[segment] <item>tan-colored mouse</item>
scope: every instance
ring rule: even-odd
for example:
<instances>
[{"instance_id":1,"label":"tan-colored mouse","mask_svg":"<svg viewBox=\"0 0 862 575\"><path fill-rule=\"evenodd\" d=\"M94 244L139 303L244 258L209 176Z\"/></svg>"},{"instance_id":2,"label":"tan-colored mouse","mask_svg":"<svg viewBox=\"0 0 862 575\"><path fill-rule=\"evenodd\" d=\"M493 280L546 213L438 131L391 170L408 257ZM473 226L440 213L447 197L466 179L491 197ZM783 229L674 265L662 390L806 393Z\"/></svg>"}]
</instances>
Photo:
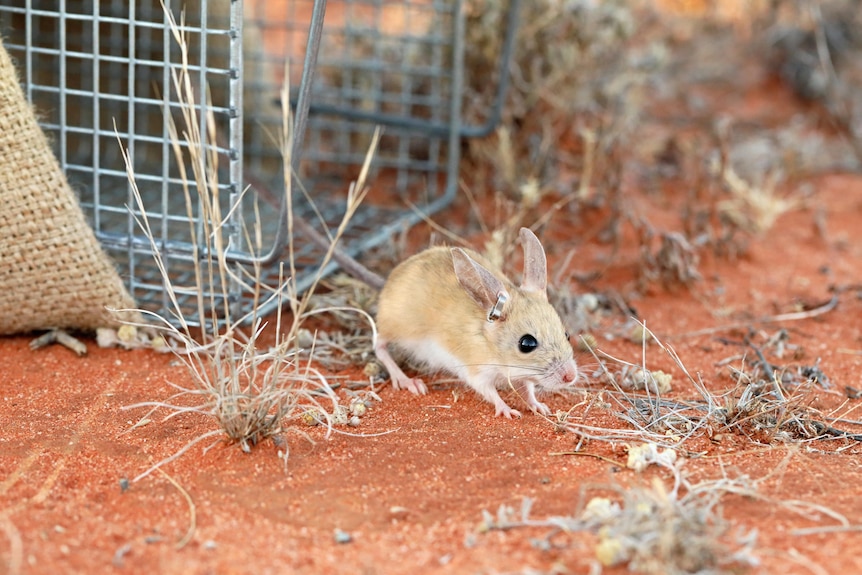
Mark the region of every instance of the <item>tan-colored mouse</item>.
<instances>
[{"instance_id":1,"label":"tan-colored mouse","mask_svg":"<svg viewBox=\"0 0 862 575\"><path fill-rule=\"evenodd\" d=\"M395 346L420 363L429 371L445 371L457 377L495 406L497 415L521 417L520 412L507 406L497 389L514 389L532 411L547 415L551 410L536 398L536 392L559 390L572 384L578 375L572 347L560 317L549 303L547 295L547 260L539 239L528 228L521 228L520 237L524 252L524 279L518 288L500 272L488 265L478 253L460 248L434 247L410 257L394 269L380 293L377 317L376 355L389 372L395 389L404 388L415 394L425 394L428 388L420 378L408 378L390 355L388 346Z\"/></svg>"}]
</instances>

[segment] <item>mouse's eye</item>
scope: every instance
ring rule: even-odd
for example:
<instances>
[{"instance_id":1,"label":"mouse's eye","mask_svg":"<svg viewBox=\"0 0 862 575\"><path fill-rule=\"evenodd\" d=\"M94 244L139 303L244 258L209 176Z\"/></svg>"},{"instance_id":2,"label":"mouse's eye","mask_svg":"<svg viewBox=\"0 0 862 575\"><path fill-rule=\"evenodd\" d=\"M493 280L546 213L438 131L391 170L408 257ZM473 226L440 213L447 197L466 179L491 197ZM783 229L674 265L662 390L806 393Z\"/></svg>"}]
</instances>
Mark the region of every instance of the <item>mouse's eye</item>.
<instances>
[{"instance_id":1,"label":"mouse's eye","mask_svg":"<svg viewBox=\"0 0 862 575\"><path fill-rule=\"evenodd\" d=\"M566 340L570 340L570 334L567 330L565 333L565 338Z\"/></svg>"},{"instance_id":2,"label":"mouse's eye","mask_svg":"<svg viewBox=\"0 0 862 575\"><path fill-rule=\"evenodd\" d=\"M519 339L518 346L519 351L523 353L529 353L535 350L539 345L537 340L534 336L530 334L526 334Z\"/></svg>"}]
</instances>

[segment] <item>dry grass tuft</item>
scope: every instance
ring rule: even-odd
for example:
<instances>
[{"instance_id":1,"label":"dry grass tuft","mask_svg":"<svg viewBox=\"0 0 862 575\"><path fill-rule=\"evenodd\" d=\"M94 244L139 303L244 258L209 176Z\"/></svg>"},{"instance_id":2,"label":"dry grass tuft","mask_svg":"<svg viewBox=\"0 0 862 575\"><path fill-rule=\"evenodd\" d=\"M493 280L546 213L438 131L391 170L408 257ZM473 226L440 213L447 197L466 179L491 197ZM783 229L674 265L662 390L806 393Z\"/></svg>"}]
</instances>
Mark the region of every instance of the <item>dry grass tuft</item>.
<instances>
[{"instance_id":1,"label":"dry grass tuft","mask_svg":"<svg viewBox=\"0 0 862 575\"><path fill-rule=\"evenodd\" d=\"M640 364L623 361L593 347L589 348L599 366L592 377L612 386L611 390L602 394L602 400L615 416L626 424L626 428L605 428L591 425L570 414L562 420L552 422L556 429L571 432L586 440L595 440L616 442L645 441L683 451L691 440L705 438L717 440L727 434L740 435L757 444L788 443L829 440L844 440L837 448L862 440L862 434L837 428L833 425L838 422L854 425L862 424L842 417L839 410L826 414L813 407L815 392L830 387L829 379L816 362L812 365L778 366L766 360L765 351L771 349L780 354L792 348L783 330L770 337L760 347L748 339L739 344L748 348L747 353L724 360L734 384L730 389L718 392L711 391L699 376L692 375L674 350L641 325L646 337L642 338L643 356ZM657 347L671 359L698 396L694 399L667 397L672 381L671 375L647 368L646 351L648 342Z\"/></svg>"},{"instance_id":2,"label":"dry grass tuft","mask_svg":"<svg viewBox=\"0 0 862 575\"><path fill-rule=\"evenodd\" d=\"M502 530L529 527L550 529L549 533L533 542L540 548L559 548L564 535L580 532L591 533L598 537L593 549L596 560L604 567L627 565L629 570L652 574L726 573L759 564L754 552L757 539L757 533L740 531L734 536L721 514L720 500L729 494L756 496L756 482L745 476L693 483L686 478L680 462L660 464L673 474L673 485L669 488L658 477L648 484L625 488L614 485L595 485L584 488L584 494L592 491L611 492L613 497L599 496L590 498L575 515L532 519L531 514L532 501L525 498L519 512L502 505L495 516L485 512L479 531Z\"/></svg>"},{"instance_id":3,"label":"dry grass tuft","mask_svg":"<svg viewBox=\"0 0 862 575\"><path fill-rule=\"evenodd\" d=\"M203 263L197 267L194 287L175 286L166 268L158 239L152 231L144 201L137 188L131 160L123 147L128 174L139 215L136 220L148 238L163 280L166 294L174 309L171 319L143 311L155 324L148 327L162 333L171 350L190 373L195 387L175 386L179 391L165 401L151 401L128 406L124 409L151 408L142 420L159 410L168 410L167 419L191 412L213 417L219 428L200 435L176 453L137 476L136 481L185 452L199 441L221 435L245 451L268 437L274 439L286 464L289 447L283 437L287 423L312 408L332 430L334 415L343 413L329 381L312 363L316 340L302 341L303 323L311 316L324 313L355 313L373 326L373 319L360 309L342 305L313 308L310 295L314 285L303 296L296 292L293 237L291 152L292 128L289 110L285 105L281 138L289 229L288 270L282 265L278 287L268 287L259 280L264 275L259 263L245 268L230 262L226 256L235 238L230 235L231 213L223 213L219 199L216 125L210 106L206 124L211 130L203 135L187 58L188 46L182 21L177 25L170 10L164 7L183 58L183 66L172 71L174 87L181 103L182 130L169 115L172 146L183 183L193 247L192 260ZM347 193L345 214L318 269L324 269L347 225L365 195L365 180L373 151L373 144L357 181ZM196 294L197 313L203 324L199 330L190 326L179 303L179 292ZM227 286L240 284L253 300L251 311L243 313L233 306ZM255 223L255 230L243 229L245 247L257 254L263 252L262 235ZM270 327L257 313L259 305L276 302L275 325ZM274 342L266 348L261 339L267 331L274 331ZM289 102L287 86L283 87L282 102ZM303 351L302 344L307 344L312 351ZM332 405L324 409L321 399ZM254 212L259 213L255 197Z\"/></svg>"},{"instance_id":4,"label":"dry grass tuft","mask_svg":"<svg viewBox=\"0 0 862 575\"><path fill-rule=\"evenodd\" d=\"M855 169L862 163L862 99L859 95L862 84L862 66L859 61L862 54L862 36L858 32L862 22L857 3L851 0L809 0L774 4L764 44L770 53L770 64L780 77L803 99L822 103L834 124L848 137L855 156Z\"/></svg>"},{"instance_id":5,"label":"dry grass tuft","mask_svg":"<svg viewBox=\"0 0 862 575\"><path fill-rule=\"evenodd\" d=\"M566 538L580 533L591 534L596 538L593 546L596 562L592 568L599 573L602 567L627 566L629 571L653 574L737 573L759 564L755 549L758 535L755 530L735 529L722 516L722 502L729 496L741 497L806 517L828 518L838 524L834 529L851 528L846 517L828 507L800 500L774 499L760 494L760 487L784 470L796 453L792 448L774 470L759 479L744 474L732 477L724 468L718 478L692 482L684 470L685 461L677 458L672 450L660 450L652 443L629 445L630 456L627 467L638 473L653 464L672 476L671 486L656 476L648 483L636 482L630 487L604 483L584 485L573 515L535 519L531 514L533 501L525 497L519 510L501 504L495 516L485 511L478 532L529 528L543 528L548 530L544 537L532 539L533 546L546 550L566 548ZM573 545L584 546L581 538ZM587 497L597 491L599 495Z\"/></svg>"},{"instance_id":6,"label":"dry grass tuft","mask_svg":"<svg viewBox=\"0 0 862 575\"><path fill-rule=\"evenodd\" d=\"M652 574L674 574L711 572L726 572L759 564L753 552L757 541L757 532L740 532L735 539L729 535L730 527L722 517L719 502L729 493L754 491L746 478L694 484L688 482L677 472L675 484L670 491L658 478L647 486L640 486L618 491L622 503L614 503L604 498L592 498L583 513L595 522L599 540L595 548L596 557L605 567L626 564L630 570Z\"/></svg>"},{"instance_id":7,"label":"dry grass tuft","mask_svg":"<svg viewBox=\"0 0 862 575\"><path fill-rule=\"evenodd\" d=\"M648 284L658 282L667 287L677 285L690 286L701 279L701 275L698 270L699 258L697 250L687 239L684 234L677 232L663 232L659 234L658 246L654 247L654 239L655 233L647 222L643 222L635 227L639 237L640 254L639 263L639 281L641 289L645 289Z\"/></svg>"},{"instance_id":8,"label":"dry grass tuft","mask_svg":"<svg viewBox=\"0 0 862 575\"><path fill-rule=\"evenodd\" d=\"M511 75L511 86L502 113L502 124L494 138L470 142L470 152L477 164L493 166L493 187L516 199L529 189L545 193L568 172L575 168L581 170L581 200L588 200L594 187L601 194L605 185L616 185L610 173L620 168L614 149L638 124L650 77L665 64L665 54L662 42L634 43L653 19L647 2L561 2L554 0L522 2ZM496 76L509 3L471 0L466 5L466 35L465 52L466 84L464 120L477 123L487 119L499 80ZM584 152L583 158L569 157L561 150L560 141L573 143Z\"/></svg>"}]
</instances>

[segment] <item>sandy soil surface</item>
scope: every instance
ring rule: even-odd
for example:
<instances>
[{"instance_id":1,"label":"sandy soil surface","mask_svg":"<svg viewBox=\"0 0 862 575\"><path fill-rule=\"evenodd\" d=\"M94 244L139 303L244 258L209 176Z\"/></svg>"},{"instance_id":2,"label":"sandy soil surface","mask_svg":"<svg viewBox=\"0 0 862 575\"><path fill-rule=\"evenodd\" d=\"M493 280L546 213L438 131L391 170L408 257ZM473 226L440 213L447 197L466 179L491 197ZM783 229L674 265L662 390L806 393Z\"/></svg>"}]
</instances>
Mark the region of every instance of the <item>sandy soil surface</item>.
<instances>
[{"instance_id":1,"label":"sandy soil surface","mask_svg":"<svg viewBox=\"0 0 862 575\"><path fill-rule=\"evenodd\" d=\"M30 351L27 336L0 339L0 393L4 403L0 416L0 520L4 535L0 556L8 573L179 572L344 572L389 573L553 571L561 566L583 573L595 562L595 534L558 534L549 549L535 543L551 530L541 526L483 533L481 513L533 499L533 518L578 514L586 486L623 487L673 481L668 470L652 467L640 474L625 468L625 442L585 441L577 434L559 432L554 421L532 415L513 421L494 417L492 407L457 386L442 384L423 398L382 387L380 398L353 431L367 437L336 433L327 439L323 429L297 427L314 441L289 433L290 455L286 467L270 441L247 454L223 442L204 452L205 442L138 482L126 482L214 427L204 416L186 415L133 428L142 411L124 411L122 407L171 395L171 383L190 387L194 383L169 355L97 349L80 359L62 347ZM741 354L740 345L750 326L771 333L786 327L797 350L774 365L819 365L832 385L805 387L800 400L820 414L855 419L860 399L848 397L844 386L859 388L860 313L861 177L833 174L816 179L813 206L788 213L740 259L704 261L700 269L704 279L693 289L652 289L630 304L660 339L673 346L688 368L714 393L734 387L723 359ZM756 531L757 572L851 573L862 569L856 547L862 515L858 443L841 437L797 442L752 429L689 440L681 452L688 460L683 470L697 480L747 476L756 481L759 498L731 494L721 498L721 515L729 524L728 538ZM550 397L551 408L570 411L570 421L598 428L626 429L612 408L597 407L596 398L610 386L587 376L573 395ZM592 288L613 286L624 294L635 276L634 254L622 253ZM676 365L655 346L647 347L647 366L675 374L673 398L697 397ZM836 297L836 308L811 319L760 325L751 319L816 307ZM599 337L600 349L639 364L643 346L620 338ZM603 250L582 243L577 264L579 272L601 267ZM557 223L548 232L558 258L571 230ZM596 361L582 352L578 357L585 374L592 374ZM812 221L815 211L826 219L826 237ZM700 335L685 334L734 324L741 327ZM349 544L336 541L337 529L351 535ZM608 458L566 455L577 447L584 453Z\"/></svg>"},{"instance_id":2,"label":"sandy soil surface","mask_svg":"<svg viewBox=\"0 0 862 575\"><path fill-rule=\"evenodd\" d=\"M187 372L167 353L99 349L91 342L89 355L80 358L61 346L31 351L28 336L0 338L0 573L396 573L625 572L625 566L599 567L597 528L569 532L538 524L554 516L580 518L587 499L599 494L620 501L638 489L673 488L674 472L654 464L640 473L626 467L628 441L619 437L635 429L620 417L627 409L613 398L643 396L642 392L618 392L598 374L597 360L588 352L575 353L583 374L573 392L546 398L553 410L567 413L565 421L528 414L518 421L494 417L493 408L459 385L439 381L421 398L385 385L357 428L340 427L327 437L325 428L292 423L285 435L291 454L285 463L278 453L285 448L267 440L247 454L224 442L205 440L137 482L132 479L214 429L214 422L203 415L157 413L141 426L145 410L124 408L143 401L166 400L178 386L195 386ZM623 300L632 310L610 309L591 329L603 353L673 375L673 389L663 400L686 401L703 397L675 362L653 342L645 346L626 337L635 313L715 397L738 387L731 374L760 350L778 375L814 366L822 375L816 383L797 378L783 388L787 401L774 426L756 426L755 417L734 426L715 425L682 441L676 452L689 485L731 478L749 488L722 495L711 512L727 528L716 537L725 547L716 562L743 573L746 565L732 562L732 553L749 541L752 573L861 573L862 492L859 437L823 432L814 422L859 434L862 351L862 175L833 173L805 179L807 193L767 231L750 237L732 258L702 251L699 280L688 287L643 280L640 249L632 229L624 229L617 252L602 239L598 226L609 219L608 207L561 209L539 233L547 247L553 276L573 248L577 253L556 288ZM745 123L757 117L776 124L809 109L766 74L747 91L707 103ZM691 182L670 179L652 187L631 176L624 205L660 229L681 229L681 206L691 201ZM493 529L483 514L511 505L518 521L524 498L531 499L533 525ZM438 221L459 220L472 209L463 197ZM420 225L410 234L412 251L427 245L430 229ZM358 366L333 375L344 381L364 379ZM783 328L788 338L781 349L765 343ZM683 548L692 543L688 533L678 532L673 540ZM793 429L794 417L808 427ZM487 211L496 209L489 193Z\"/></svg>"}]
</instances>

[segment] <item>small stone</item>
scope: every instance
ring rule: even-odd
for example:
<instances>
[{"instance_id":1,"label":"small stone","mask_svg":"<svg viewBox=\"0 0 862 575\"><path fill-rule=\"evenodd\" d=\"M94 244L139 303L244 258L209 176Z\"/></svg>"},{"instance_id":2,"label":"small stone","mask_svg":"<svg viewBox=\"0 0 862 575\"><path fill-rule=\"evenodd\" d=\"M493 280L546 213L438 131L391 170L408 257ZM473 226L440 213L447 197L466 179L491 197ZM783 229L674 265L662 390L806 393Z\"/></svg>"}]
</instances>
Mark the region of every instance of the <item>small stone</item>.
<instances>
[{"instance_id":1,"label":"small stone","mask_svg":"<svg viewBox=\"0 0 862 575\"><path fill-rule=\"evenodd\" d=\"M628 450L627 467L638 472L644 471L649 465L654 464L666 467L671 467L677 459L677 453L673 449L667 448L660 450L655 444L649 443L642 443L644 444L628 445Z\"/></svg>"},{"instance_id":2,"label":"small stone","mask_svg":"<svg viewBox=\"0 0 862 575\"><path fill-rule=\"evenodd\" d=\"M607 522L610 519L619 515L621 510L620 505L604 497L593 497L587 504L581 516L581 518L587 521L593 521L601 523Z\"/></svg>"},{"instance_id":3,"label":"small stone","mask_svg":"<svg viewBox=\"0 0 862 575\"><path fill-rule=\"evenodd\" d=\"M315 334L310 330L306 328L302 328L297 331L296 342L300 349L309 349L314 345L315 341Z\"/></svg>"},{"instance_id":4,"label":"small stone","mask_svg":"<svg viewBox=\"0 0 862 575\"><path fill-rule=\"evenodd\" d=\"M650 393L662 395L672 391L672 375L659 370L653 371L646 370L642 368L637 368L625 376L623 383L628 387L635 390L648 390Z\"/></svg>"},{"instance_id":5,"label":"small stone","mask_svg":"<svg viewBox=\"0 0 862 575\"><path fill-rule=\"evenodd\" d=\"M153 350L158 351L169 351L167 342L163 336L159 335L154 337L150 341L150 345Z\"/></svg>"},{"instance_id":6,"label":"small stone","mask_svg":"<svg viewBox=\"0 0 862 575\"><path fill-rule=\"evenodd\" d=\"M113 557L112 563L114 567L119 568L123 568L125 564L124 563L124 559L127 554L131 552L132 548L132 544L126 543L117 549Z\"/></svg>"},{"instance_id":7,"label":"small stone","mask_svg":"<svg viewBox=\"0 0 862 575\"><path fill-rule=\"evenodd\" d=\"M98 347L103 348L112 348L117 346L119 342L119 338L115 330L111 328L96 328L96 339Z\"/></svg>"}]
</instances>

